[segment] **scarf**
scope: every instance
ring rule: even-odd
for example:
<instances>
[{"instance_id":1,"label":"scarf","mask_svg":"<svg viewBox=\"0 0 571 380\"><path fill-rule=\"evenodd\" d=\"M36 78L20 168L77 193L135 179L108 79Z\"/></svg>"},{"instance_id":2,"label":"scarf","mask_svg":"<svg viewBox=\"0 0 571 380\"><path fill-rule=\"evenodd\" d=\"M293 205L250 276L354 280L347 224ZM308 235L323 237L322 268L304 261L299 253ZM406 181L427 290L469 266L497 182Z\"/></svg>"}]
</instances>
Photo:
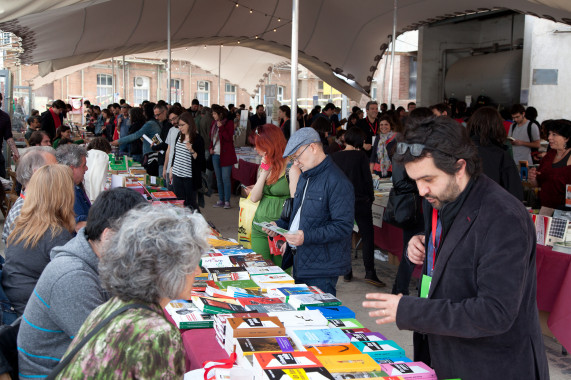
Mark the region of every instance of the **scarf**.
<instances>
[{"instance_id":1,"label":"scarf","mask_svg":"<svg viewBox=\"0 0 571 380\"><path fill-rule=\"evenodd\" d=\"M381 173L383 177L386 177L388 172L392 170L391 161L386 147L389 142L392 141L395 136L395 132L391 131L383 135L382 132L378 137L379 140L377 148L377 164L379 165L378 169L375 164L375 170Z\"/></svg>"},{"instance_id":2,"label":"scarf","mask_svg":"<svg viewBox=\"0 0 571 380\"><path fill-rule=\"evenodd\" d=\"M51 107L49 110L51 114L54 121L54 125L55 129L56 129L61 126L61 120L58 114L55 113Z\"/></svg>"}]
</instances>

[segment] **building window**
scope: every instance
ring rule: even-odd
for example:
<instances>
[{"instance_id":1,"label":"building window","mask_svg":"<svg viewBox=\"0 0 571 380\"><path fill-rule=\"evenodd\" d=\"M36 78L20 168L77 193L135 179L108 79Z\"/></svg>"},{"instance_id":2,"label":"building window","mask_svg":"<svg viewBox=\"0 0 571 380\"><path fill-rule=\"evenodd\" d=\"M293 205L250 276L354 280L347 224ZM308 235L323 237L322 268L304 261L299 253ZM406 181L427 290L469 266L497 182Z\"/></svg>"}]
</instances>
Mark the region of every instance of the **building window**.
<instances>
[{"instance_id":1,"label":"building window","mask_svg":"<svg viewBox=\"0 0 571 380\"><path fill-rule=\"evenodd\" d=\"M182 101L182 87L181 80L179 79L171 79L170 83L171 99L171 104L177 102L181 103Z\"/></svg>"},{"instance_id":2,"label":"building window","mask_svg":"<svg viewBox=\"0 0 571 380\"><path fill-rule=\"evenodd\" d=\"M150 86L150 79L147 77L143 77L139 76L134 78L133 103L137 105L142 103L145 100L149 100Z\"/></svg>"},{"instance_id":3,"label":"building window","mask_svg":"<svg viewBox=\"0 0 571 380\"><path fill-rule=\"evenodd\" d=\"M285 87L281 86L278 86L277 89L277 99L279 102L283 102L284 98L285 91Z\"/></svg>"},{"instance_id":4,"label":"building window","mask_svg":"<svg viewBox=\"0 0 571 380\"><path fill-rule=\"evenodd\" d=\"M225 83L225 100L224 104L227 106L230 104L236 104L236 86L229 83Z\"/></svg>"},{"instance_id":5,"label":"building window","mask_svg":"<svg viewBox=\"0 0 571 380\"><path fill-rule=\"evenodd\" d=\"M409 72L409 97L407 98L415 100L416 99L417 79L417 57L415 56L411 56L409 61L410 65Z\"/></svg>"},{"instance_id":6,"label":"building window","mask_svg":"<svg viewBox=\"0 0 571 380\"><path fill-rule=\"evenodd\" d=\"M210 82L206 81L198 81L197 85L198 89L196 97L201 105L210 107Z\"/></svg>"},{"instance_id":7,"label":"building window","mask_svg":"<svg viewBox=\"0 0 571 380\"><path fill-rule=\"evenodd\" d=\"M319 89L322 93L323 91L323 81L319 80L321 81L318 81L318 91Z\"/></svg>"},{"instance_id":8,"label":"building window","mask_svg":"<svg viewBox=\"0 0 571 380\"><path fill-rule=\"evenodd\" d=\"M375 82L373 81L371 85L371 99L373 100L377 100L377 82Z\"/></svg>"},{"instance_id":9,"label":"building window","mask_svg":"<svg viewBox=\"0 0 571 380\"><path fill-rule=\"evenodd\" d=\"M106 105L113 102L113 79L112 75L104 74L97 74L97 91L96 102L100 105Z\"/></svg>"}]
</instances>

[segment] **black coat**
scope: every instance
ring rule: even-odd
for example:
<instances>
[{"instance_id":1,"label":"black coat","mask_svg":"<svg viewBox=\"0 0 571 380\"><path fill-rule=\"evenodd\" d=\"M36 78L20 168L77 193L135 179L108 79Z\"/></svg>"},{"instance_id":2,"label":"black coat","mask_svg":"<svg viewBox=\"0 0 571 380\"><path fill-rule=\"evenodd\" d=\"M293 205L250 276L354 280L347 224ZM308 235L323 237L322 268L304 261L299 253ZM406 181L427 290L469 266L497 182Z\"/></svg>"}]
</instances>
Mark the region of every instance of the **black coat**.
<instances>
[{"instance_id":1,"label":"black coat","mask_svg":"<svg viewBox=\"0 0 571 380\"><path fill-rule=\"evenodd\" d=\"M473 136L472 139L478 149L478 152L482 162L482 169L483 173L493 180L522 202L523 199L523 187L518 170L513 159L508 152L506 147L493 144L484 146L480 145L478 136Z\"/></svg>"},{"instance_id":2,"label":"black coat","mask_svg":"<svg viewBox=\"0 0 571 380\"><path fill-rule=\"evenodd\" d=\"M428 299L405 296L400 300L396 320L398 328L412 330L427 334L430 356L438 378L487 379L549 379L548 366L538 315L536 297L536 242L535 229L528 212L521 203L483 174L474 183L443 241L435 266ZM425 201L426 243L430 234L432 209Z\"/></svg>"},{"instance_id":3,"label":"black coat","mask_svg":"<svg viewBox=\"0 0 571 380\"><path fill-rule=\"evenodd\" d=\"M45 131L48 135L49 136L51 141L55 140L56 133L56 129L54 120L51 113L49 109L48 110L42 113L40 118L41 124L41 130Z\"/></svg>"}]
</instances>

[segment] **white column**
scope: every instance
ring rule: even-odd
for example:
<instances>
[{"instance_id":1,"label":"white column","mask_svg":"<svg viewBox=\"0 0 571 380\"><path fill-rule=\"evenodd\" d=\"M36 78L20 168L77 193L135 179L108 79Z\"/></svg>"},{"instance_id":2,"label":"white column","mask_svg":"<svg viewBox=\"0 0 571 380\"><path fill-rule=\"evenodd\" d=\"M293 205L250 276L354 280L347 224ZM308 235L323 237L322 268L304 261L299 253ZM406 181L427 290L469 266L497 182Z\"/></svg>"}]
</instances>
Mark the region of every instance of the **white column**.
<instances>
[{"instance_id":1,"label":"white column","mask_svg":"<svg viewBox=\"0 0 571 380\"><path fill-rule=\"evenodd\" d=\"M291 117L290 119L291 135L293 135L297 128L297 104L298 82L298 36L299 14L299 0L292 0L292 26L291 49Z\"/></svg>"}]
</instances>

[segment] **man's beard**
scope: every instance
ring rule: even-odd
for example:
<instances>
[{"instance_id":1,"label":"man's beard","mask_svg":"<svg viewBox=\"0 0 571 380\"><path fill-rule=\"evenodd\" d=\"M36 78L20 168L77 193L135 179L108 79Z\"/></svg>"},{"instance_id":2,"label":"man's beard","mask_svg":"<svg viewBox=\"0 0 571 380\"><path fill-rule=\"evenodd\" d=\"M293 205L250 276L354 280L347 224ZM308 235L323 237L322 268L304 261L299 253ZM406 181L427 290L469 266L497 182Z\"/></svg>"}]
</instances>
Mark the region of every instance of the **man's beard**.
<instances>
[{"instance_id":1,"label":"man's beard","mask_svg":"<svg viewBox=\"0 0 571 380\"><path fill-rule=\"evenodd\" d=\"M454 176L450 176L448 184L444 193L438 196L431 194L425 195L425 198L432 198L434 201L430 203L434 209L440 210L448 203L452 202L457 199L461 192L459 185L456 182Z\"/></svg>"}]
</instances>

